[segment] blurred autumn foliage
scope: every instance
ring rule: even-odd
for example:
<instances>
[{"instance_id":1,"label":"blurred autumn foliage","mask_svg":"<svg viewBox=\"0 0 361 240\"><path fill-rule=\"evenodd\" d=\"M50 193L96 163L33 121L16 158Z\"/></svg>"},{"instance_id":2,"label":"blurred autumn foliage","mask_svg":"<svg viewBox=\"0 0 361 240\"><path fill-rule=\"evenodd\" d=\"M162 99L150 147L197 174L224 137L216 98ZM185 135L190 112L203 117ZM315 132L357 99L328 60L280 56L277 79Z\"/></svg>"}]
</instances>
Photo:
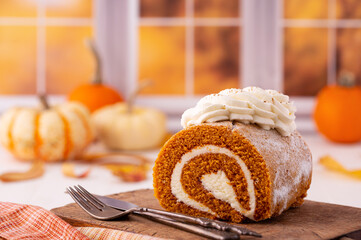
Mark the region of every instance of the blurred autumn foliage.
<instances>
[{"instance_id":1,"label":"blurred autumn foliage","mask_svg":"<svg viewBox=\"0 0 361 240\"><path fill-rule=\"evenodd\" d=\"M195 27L194 74L194 90L195 94L206 94L218 92L226 88L235 88L240 87L239 82L240 70L239 66L240 56L239 58L240 50L240 27Z\"/></svg>"},{"instance_id":2,"label":"blurred autumn foliage","mask_svg":"<svg viewBox=\"0 0 361 240\"><path fill-rule=\"evenodd\" d=\"M240 9L240 2L242 1L236 0L228 0L224 1L216 0L194 0L194 17L206 17L211 18L209 17L215 18L226 17L230 18L231 17L239 17Z\"/></svg>"},{"instance_id":3,"label":"blurred autumn foliage","mask_svg":"<svg viewBox=\"0 0 361 240\"><path fill-rule=\"evenodd\" d=\"M284 85L285 93L289 95L298 95L309 96L316 95L319 90L327 84L327 67L328 55L327 44L328 30L324 28L286 28L284 31Z\"/></svg>"},{"instance_id":4,"label":"blurred autumn foliage","mask_svg":"<svg viewBox=\"0 0 361 240\"><path fill-rule=\"evenodd\" d=\"M344 29L337 29L337 56L336 60L337 68L337 73L339 77L341 70L345 70L351 72L355 75L357 85L361 85L361 28L357 29L353 28L348 28ZM359 5L359 9L361 9L361 2Z\"/></svg>"},{"instance_id":5,"label":"blurred autumn foliage","mask_svg":"<svg viewBox=\"0 0 361 240\"><path fill-rule=\"evenodd\" d=\"M139 80L148 79L152 79L153 85L141 92L141 94L170 94L181 95L185 94L185 27L152 27L145 26L139 28Z\"/></svg>"},{"instance_id":6,"label":"blurred autumn foliage","mask_svg":"<svg viewBox=\"0 0 361 240\"><path fill-rule=\"evenodd\" d=\"M140 0L140 17L184 17L185 15L185 0Z\"/></svg>"}]
</instances>

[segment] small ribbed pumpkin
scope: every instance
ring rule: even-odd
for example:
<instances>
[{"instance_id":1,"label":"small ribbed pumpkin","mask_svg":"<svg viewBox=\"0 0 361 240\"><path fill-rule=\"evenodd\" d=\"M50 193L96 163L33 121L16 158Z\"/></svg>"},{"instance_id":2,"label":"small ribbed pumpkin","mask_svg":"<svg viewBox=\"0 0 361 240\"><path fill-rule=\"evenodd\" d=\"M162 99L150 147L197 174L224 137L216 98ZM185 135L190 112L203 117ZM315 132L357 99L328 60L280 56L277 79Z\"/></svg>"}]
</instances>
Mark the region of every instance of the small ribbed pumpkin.
<instances>
[{"instance_id":1,"label":"small ribbed pumpkin","mask_svg":"<svg viewBox=\"0 0 361 240\"><path fill-rule=\"evenodd\" d=\"M151 108L134 106L135 99L139 92L146 87L153 83L150 81L143 81L131 95L126 103L119 103L104 107L92 113L92 118L97 136L109 149L126 150L142 150L160 147L166 136L166 117L164 113L159 110Z\"/></svg>"},{"instance_id":2,"label":"small ribbed pumpkin","mask_svg":"<svg viewBox=\"0 0 361 240\"><path fill-rule=\"evenodd\" d=\"M43 108L17 107L13 108L4 113L0 119L0 142L6 148L16 157L22 160L31 161L38 159L50 162L70 159L80 155L93 139L93 129L90 120L90 114L87 108L79 103L69 102L53 107L49 107L43 97Z\"/></svg>"}]
</instances>

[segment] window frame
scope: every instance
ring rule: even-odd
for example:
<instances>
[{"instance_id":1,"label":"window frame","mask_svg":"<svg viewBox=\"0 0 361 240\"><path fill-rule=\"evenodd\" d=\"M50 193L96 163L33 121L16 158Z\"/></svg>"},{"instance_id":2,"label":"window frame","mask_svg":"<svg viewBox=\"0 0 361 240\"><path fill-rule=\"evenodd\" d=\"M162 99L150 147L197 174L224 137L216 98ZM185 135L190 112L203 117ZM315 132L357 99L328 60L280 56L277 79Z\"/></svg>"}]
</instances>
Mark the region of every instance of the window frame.
<instances>
[{"instance_id":1,"label":"window frame","mask_svg":"<svg viewBox=\"0 0 361 240\"><path fill-rule=\"evenodd\" d=\"M361 28L361 19L337 19L335 15L336 0L329 0L328 12L329 18L325 19L285 19L283 15L283 0L243 0L239 20L241 28L242 43L240 57L242 86L254 85L264 88L283 90L283 47L284 27L323 27L328 29L328 48L329 60L327 72L328 76L328 85L336 82L336 33L338 28ZM93 24L96 42L101 53L103 62L103 71L105 82L120 91L127 98L132 90L136 87L138 76L138 27L151 24L160 24L157 19L139 19L139 0L93 0L93 19L74 19L81 25ZM194 106L202 96L190 94L192 90L188 80L187 94L183 96L160 95L156 96L139 96L137 104L155 107L167 113L171 122L171 129L180 129L179 117L185 109ZM37 50L39 56L45 55L44 51L45 27L49 25L67 25L67 21L57 18L48 19L44 22L45 12L44 1L39 1L37 10L39 15L35 18L25 18L18 20L14 18L0 19L0 24L4 25L9 20L18 25L33 25L38 26L37 35ZM297 108L297 119L298 128L302 131L315 131L311 117L315 102L315 97L291 97ZM193 0L186 0L186 18L176 18L171 24L185 25L204 24L210 25L217 24L235 24L234 19L224 19L219 23L212 23L212 19L187 19L187 17L192 16ZM32 106L36 104L36 96L28 95L1 95L0 100L0 112L12 105L21 105ZM45 92L45 57L37 57L37 93ZM187 62L188 67L186 71L187 79L192 79L192 73L193 60L188 52ZM188 51L192 51L194 32L188 28L187 33ZM54 103L63 102L66 96L56 95L50 95L50 101Z\"/></svg>"},{"instance_id":2,"label":"window frame","mask_svg":"<svg viewBox=\"0 0 361 240\"><path fill-rule=\"evenodd\" d=\"M106 82L121 91L127 99L130 92L135 89L138 79L138 34L139 26L162 25L194 25L195 20L204 24L211 19L186 19L193 15L192 0L186 0L186 18L174 18L169 24L158 18L139 19L139 0L111 1L95 0L95 11L96 26L95 35L105 64L104 73ZM242 26L241 30L242 42L240 57L241 71L240 77L243 86L254 86L282 91L283 87L283 0L243 0L242 3L238 26ZM188 80L193 78L193 72L186 69L186 94L182 96L161 95L147 96L139 96L136 102L141 105L155 107L165 112L168 116L170 121L169 125L170 129L175 131L180 129L179 116L187 109L195 105L202 96L191 94L192 89ZM301 131L313 132L315 128L310 118L314 104L314 97L290 97L298 109L297 122ZM189 69L193 66L193 60L189 58L192 54L194 32L188 27L186 35L188 54L186 61ZM234 19L230 20L234 24ZM256 60L255 56L259 56Z\"/></svg>"}]
</instances>

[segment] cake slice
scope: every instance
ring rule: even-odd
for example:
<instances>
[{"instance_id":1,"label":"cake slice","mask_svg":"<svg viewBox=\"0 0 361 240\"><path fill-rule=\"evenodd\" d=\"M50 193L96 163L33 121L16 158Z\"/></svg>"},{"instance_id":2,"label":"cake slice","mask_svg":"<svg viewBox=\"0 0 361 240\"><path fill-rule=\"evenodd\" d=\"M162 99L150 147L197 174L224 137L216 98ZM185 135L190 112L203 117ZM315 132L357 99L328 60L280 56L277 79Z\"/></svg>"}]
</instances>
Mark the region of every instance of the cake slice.
<instances>
[{"instance_id":1,"label":"cake slice","mask_svg":"<svg viewBox=\"0 0 361 240\"><path fill-rule=\"evenodd\" d=\"M170 211L193 215L220 219L235 222L241 222L247 219L258 221L276 216L291 207L296 207L301 205L311 182L312 162L312 157L308 147L300 135L295 129L293 113L282 111L292 117L283 118L272 110L275 97L265 100L259 95L260 91L256 88L257 94L251 91L250 96L265 103L269 103L272 115L263 112L253 106L243 96L231 99L227 94L236 90L228 91L225 99L214 102L214 97L199 101L205 105L200 111L188 111L192 116L183 116L185 128L173 136L163 147L159 154L154 167L154 192L162 207ZM237 114L245 120L230 120L233 112L233 118ZM283 122L277 125L280 117ZM257 112L263 115L257 118ZM246 111L247 107L253 111Z\"/></svg>"}]
</instances>

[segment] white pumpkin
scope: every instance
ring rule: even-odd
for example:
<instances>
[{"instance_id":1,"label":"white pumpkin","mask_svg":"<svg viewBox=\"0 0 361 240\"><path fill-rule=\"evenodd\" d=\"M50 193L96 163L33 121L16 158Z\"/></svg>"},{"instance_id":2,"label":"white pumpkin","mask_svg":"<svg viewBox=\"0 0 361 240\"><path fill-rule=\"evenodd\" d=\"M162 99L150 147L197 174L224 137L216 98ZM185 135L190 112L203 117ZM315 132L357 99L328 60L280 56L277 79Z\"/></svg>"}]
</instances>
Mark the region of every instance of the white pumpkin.
<instances>
[{"instance_id":1,"label":"white pumpkin","mask_svg":"<svg viewBox=\"0 0 361 240\"><path fill-rule=\"evenodd\" d=\"M92 118L96 131L98 137L104 142L106 146L112 149L127 150L140 150L154 148L160 146L164 139L166 134L166 116L160 111L155 109L135 106L129 111L129 105L122 103L116 103L118 104L111 105L98 110L92 114Z\"/></svg>"},{"instance_id":2,"label":"white pumpkin","mask_svg":"<svg viewBox=\"0 0 361 240\"><path fill-rule=\"evenodd\" d=\"M85 148L92 142L93 136L93 130L90 119L90 114L87 108L79 103L69 102L57 106L45 109L37 108L26 108L18 107L10 109L1 116L0 123L0 140L1 144L15 155L19 159L31 161L36 159L40 159L51 162L73 158L82 153Z\"/></svg>"}]
</instances>

